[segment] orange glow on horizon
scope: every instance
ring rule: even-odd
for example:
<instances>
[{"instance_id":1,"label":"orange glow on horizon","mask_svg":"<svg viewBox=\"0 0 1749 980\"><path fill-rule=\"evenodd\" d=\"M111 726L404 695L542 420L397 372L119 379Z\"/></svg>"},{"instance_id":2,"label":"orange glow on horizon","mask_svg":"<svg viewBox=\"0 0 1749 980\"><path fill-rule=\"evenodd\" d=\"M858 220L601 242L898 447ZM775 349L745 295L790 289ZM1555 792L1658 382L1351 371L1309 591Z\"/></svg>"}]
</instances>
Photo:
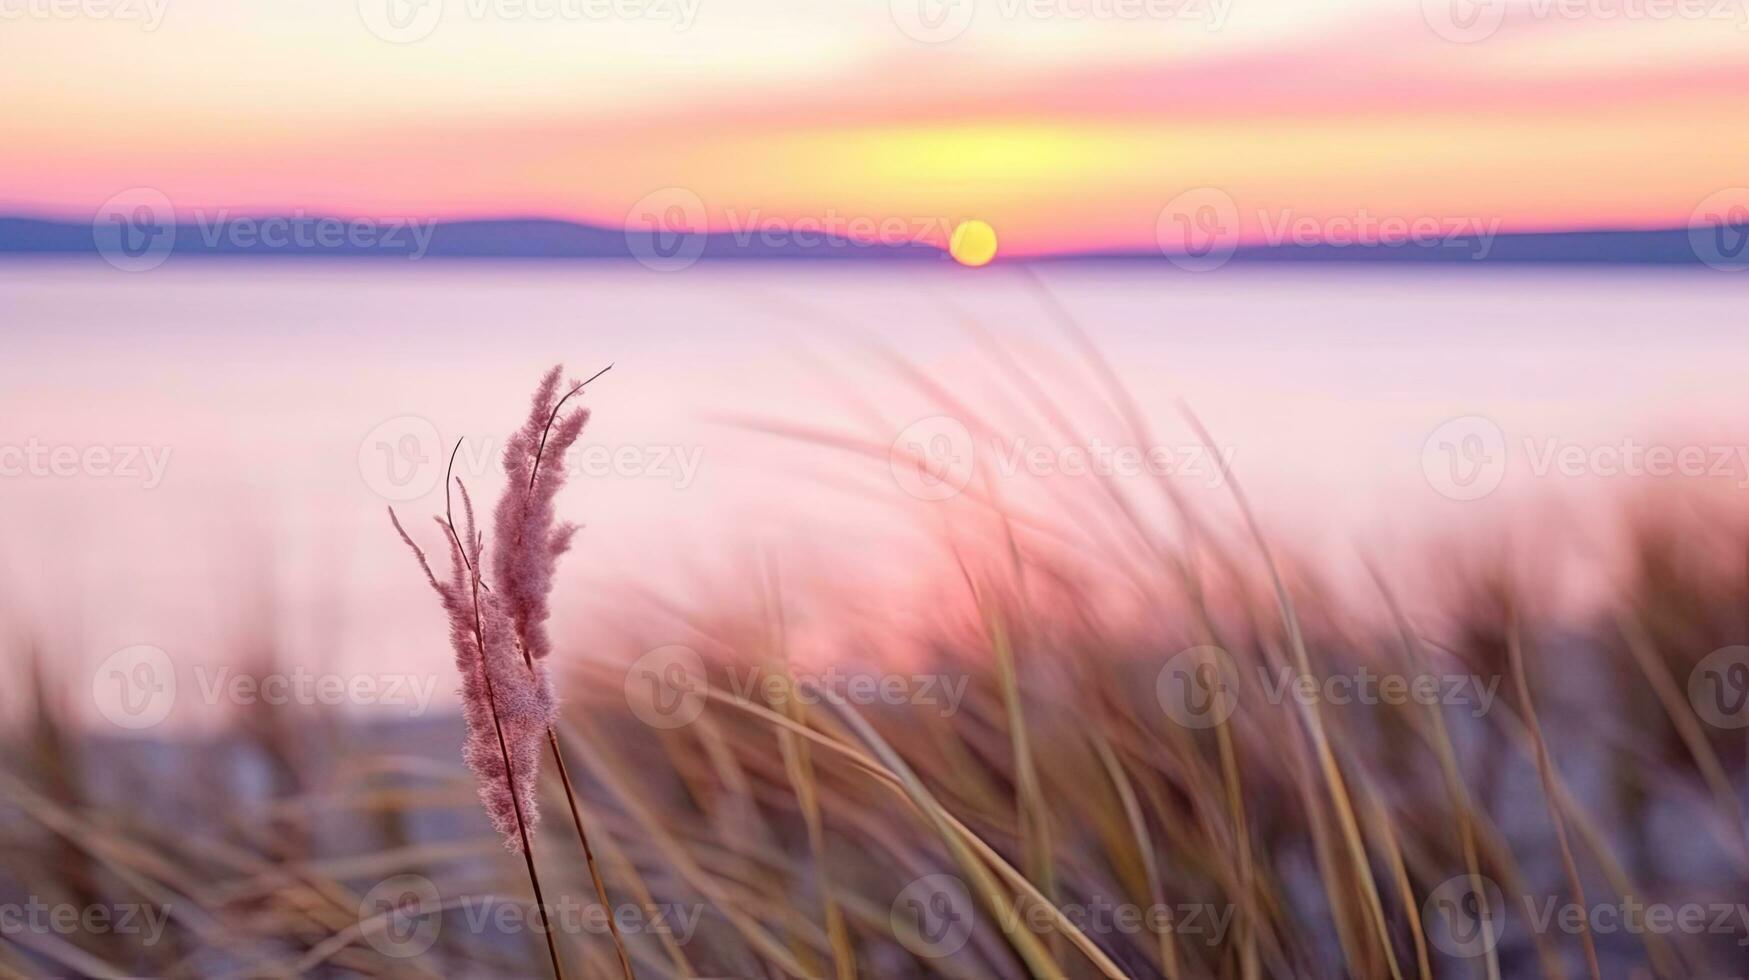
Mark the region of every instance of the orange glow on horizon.
<instances>
[{"instance_id":1,"label":"orange glow on horizon","mask_svg":"<svg viewBox=\"0 0 1749 980\"><path fill-rule=\"evenodd\" d=\"M100 20L9 19L0 78L19 91L48 76L65 83L0 108L10 150L0 158L0 211L87 217L118 191L150 186L184 211L428 218L540 216L619 228L632 205L664 187L696 194L712 230L826 217L876 227L901 222L935 245L973 215L1001 230L1003 255L1153 248L1166 205L1189 188L1216 187L1234 200L1241 240L1258 242L1283 221L1444 217L1493 222L1502 231L1683 226L1701 200L1746 181L1738 162L1749 157L1749 67L1736 23L1710 19L1601 22L1531 19L1514 5L1494 36L1462 44L1439 35L1411 2L1339 0L1315 13L1287 0L1236 4L1221 25L1037 22L983 17L954 39L919 41L888 17L888 4L801 20L777 0L737 0L731 17L693 6L684 31L662 22L540 23L454 16L426 36L395 44L372 34L351 4L284 11L272 31L215 0L179 0L154 28Z\"/></svg>"}]
</instances>

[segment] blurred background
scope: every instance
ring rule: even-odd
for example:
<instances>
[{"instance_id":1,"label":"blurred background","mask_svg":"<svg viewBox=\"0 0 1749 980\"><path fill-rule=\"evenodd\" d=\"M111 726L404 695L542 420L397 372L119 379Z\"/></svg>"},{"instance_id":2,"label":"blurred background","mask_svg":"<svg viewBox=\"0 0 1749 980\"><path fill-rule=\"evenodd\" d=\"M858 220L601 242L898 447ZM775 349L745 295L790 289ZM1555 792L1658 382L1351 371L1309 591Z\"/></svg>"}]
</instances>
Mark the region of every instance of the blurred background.
<instances>
[{"instance_id":1,"label":"blurred background","mask_svg":"<svg viewBox=\"0 0 1749 980\"><path fill-rule=\"evenodd\" d=\"M1749 685L1741 316L1749 254L1749 8L1740 0L1345 0L1311 7L1274 0L378 0L243 8L204 0L0 0L0 128L0 536L0 755L0 972L20 976L552 975L522 860L501 852L460 759L459 681L443 616L385 511L440 555L448 471L487 507L505 489L499 459L541 373L563 362L593 416L564 463L559 515L584 527L558 569L552 626L566 756L612 903L597 898L554 771L536 851L566 972L663 976L1734 976L1749 938L1743 793Z\"/></svg>"}]
</instances>

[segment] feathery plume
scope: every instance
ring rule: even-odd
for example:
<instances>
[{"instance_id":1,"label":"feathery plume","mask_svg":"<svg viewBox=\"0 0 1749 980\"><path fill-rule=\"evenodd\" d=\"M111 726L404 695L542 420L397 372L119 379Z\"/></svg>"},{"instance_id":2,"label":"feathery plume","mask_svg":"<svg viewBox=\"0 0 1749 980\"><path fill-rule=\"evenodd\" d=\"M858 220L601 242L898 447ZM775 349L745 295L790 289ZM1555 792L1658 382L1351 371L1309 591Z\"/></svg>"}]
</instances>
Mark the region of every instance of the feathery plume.
<instances>
[{"instance_id":1,"label":"feathery plume","mask_svg":"<svg viewBox=\"0 0 1749 980\"><path fill-rule=\"evenodd\" d=\"M557 705L545 658L551 649L544 625L551 614L548 601L558 557L567 550L577 527L555 521L554 499L567 478L562 458L575 442L589 416L585 408L560 415L567 401L611 368L611 364L586 381L575 383L560 397L561 365L549 370L537 388L528 419L507 443L503 465L510 480L495 510L492 572L498 588L490 588L482 581L484 541L476 527L472 502L463 483L456 481L464 506L465 534L458 533L449 504L447 473L445 517L436 521L447 532L451 553L451 579L440 583L423 554L390 510L391 520L420 563L449 616L452 642L462 677L466 736L463 759L480 780L480 800L511 851L523 852L544 924L546 915L537 872L529 848L529 834L538 822L536 786L543 740L553 754L595 889L604 909L611 903L592 851L556 735ZM624 977L636 980L622 936L610 916L609 925ZM556 976L563 978L556 946L549 928L546 941Z\"/></svg>"},{"instance_id":2,"label":"feathery plume","mask_svg":"<svg viewBox=\"0 0 1749 980\"><path fill-rule=\"evenodd\" d=\"M494 553L493 574L498 593L513 623L516 638L527 662L544 659L552 648L543 625L550 616L549 597L558 559L569 547L578 526L556 521L554 499L568 477L562 457L575 443L589 417L588 410L580 407L561 415L566 402L589 382L573 382L560 394L561 365L546 373L536 390L527 419L506 445L502 463L509 482L495 510L495 532L498 544Z\"/></svg>"},{"instance_id":3,"label":"feathery plume","mask_svg":"<svg viewBox=\"0 0 1749 980\"><path fill-rule=\"evenodd\" d=\"M511 851L522 851L525 837L539 822L537 779L548 730L557 717L557 703L545 664L527 664L519 651L512 620L499 596L478 587L483 542L476 528L471 500L462 486L465 522L460 532L445 518L434 518L449 542L452 573L447 581L438 580L425 555L390 510L391 522L414 553L448 616L452 649L461 678L465 736L462 759L479 781L479 794L485 811Z\"/></svg>"}]
</instances>

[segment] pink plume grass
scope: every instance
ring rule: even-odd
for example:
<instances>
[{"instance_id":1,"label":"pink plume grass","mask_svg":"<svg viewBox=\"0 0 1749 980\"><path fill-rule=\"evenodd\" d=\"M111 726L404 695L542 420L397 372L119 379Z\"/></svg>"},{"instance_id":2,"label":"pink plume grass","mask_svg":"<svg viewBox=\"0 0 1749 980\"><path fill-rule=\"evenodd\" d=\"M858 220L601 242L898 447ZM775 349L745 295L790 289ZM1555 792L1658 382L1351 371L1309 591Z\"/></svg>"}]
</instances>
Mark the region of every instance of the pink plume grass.
<instances>
[{"instance_id":1,"label":"pink plume grass","mask_svg":"<svg viewBox=\"0 0 1749 980\"><path fill-rule=\"evenodd\" d=\"M500 546L494 551L493 576L523 653L531 663L545 658L552 648L544 626L550 615L549 597L559 557L568 549L578 526L557 521L553 501L568 477L563 457L575 443L589 417L588 410L580 407L562 415L564 404L588 382L572 382L561 397L561 367L556 366L545 375L536 390L526 422L509 438L502 461L509 482L494 511L495 533Z\"/></svg>"},{"instance_id":2,"label":"pink plume grass","mask_svg":"<svg viewBox=\"0 0 1749 980\"><path fill-rule=\"evenodd\" d=\"M391 522L414 553L447 614L456 665L462 679L462 699L465 730L463 761L478 779L481 804L511 851L523 851L526 836L539 822L537 782L547 732L557 717L557 702L546 665L528 663L520 652L514 624L501 596L482 588L478 575L484 543L476 530L472 503L463 487L465 536L444 518L434 518L450 543L451 573L447 581L439 581L424 554L390 510Z\"/></svg>"},{"instance_id":3,"label":"pink plume grass","mask_svg":"<svg viewBox=\"0 0 1749 980\"><path fill-rule=\"evenodd\" d=\"M446 516L436 521L447 534L451 555L450 579L440 582L425 555L389 509L394 528L413 551L449 617L452 648L463 680L464 762L478 778L481 803L510 850L523 854L544 927L547 915L529 840L539 818L537 787L543 741L552 751L588 867L603 909L611 905L589 842L556 736L557 704L545 658L552 648L544 626L550 615L549 599L558 557L568 549L577 526L557 523L553 501L567 478L563 457L579 436L589 416L582 407L561 415L564 405L589 382L575 383L560 397L561 366L554 366L538 384L527 421L508 440L503 463L509 482L495 509L492 570L497 590L483 582L485 543L476 526L473 505L464 485L457 479L464 506L465 534L459 533L448 505L448 473L446 477ZM623 940L611 916L608 922L625 979L636 980ZM543 928L556 978L564 974L551 928Z\"/></svg>"}]
</instances>

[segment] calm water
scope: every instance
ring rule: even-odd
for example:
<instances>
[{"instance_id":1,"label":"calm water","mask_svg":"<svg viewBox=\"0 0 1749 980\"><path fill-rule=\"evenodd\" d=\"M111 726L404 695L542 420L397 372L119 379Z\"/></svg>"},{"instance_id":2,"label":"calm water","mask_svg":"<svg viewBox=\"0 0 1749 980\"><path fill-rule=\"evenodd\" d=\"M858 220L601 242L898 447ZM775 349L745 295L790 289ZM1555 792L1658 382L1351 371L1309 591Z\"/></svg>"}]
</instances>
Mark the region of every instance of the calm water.
<instances>
[{"instance_id":1,"label":"calm water","mask_svg":"<svg viewBox=\"0 0 1749 980\"><path fill-rule=\"evenodd\" d=\"M419 519L442 508L441 465L451 442L465 439L459 471L486 496L494 491L496 439L517 424L533 381L555 361L582 375L616 363L589 396L595 413L561 509L588 527L564 574L561 628L585 623L590 602L636 582L683 600L749 553L781 554L803 579L822 570L899 580L946 505L911 496L882 453L892 443L959 451L937 416L995 421L1025 444L971 437L979 473L1020 506L1047 507L1048 492L1081 493L1066 444L1130 445L1086 363L1053 321L1024 270L725 264L665 275L618 264L173 263L136 276L83 260L0 263L6 355L0 362L0 445L35 451L0 477L0 617L60 645L67 663L89 665L135 642L214 659L263 627L283 646L339 668L428 661L443 643L429 595L386 523L385 503ZM1205 275L1139 266L1041 266L1036 274L1102 349L1155 428L1152 440L1189 494L1217 509L1226 501L1176 406L1181 398L1206 421L1273 531L1305 548L1405 542L1439 529L1497 526L1526 503L1558 501L1562 510L1662 478L1601 472L1597 454L1637 444L1702 448L1713 472L1744 439L1742 381L1749 341L1741 325L1749 278L1695 271L1232 268ZM1507 452L1497 491L1466 501L1437 473L1493 458L1468 426L1435 439L1453 458L1427 459L1429 437L1448 419L1475 415L1496 426ZM1077 418L1077 439L1059 436L987 351L997 344ZM732 424L747 417L850 434L876 449L875 459L775 437ZM895 373L888 353L914 363L940 387L927 394ZM1536 468L1557 450L1581 454L1577 472ZM1741 461L1714 484L1749 480Z\"/></svg>"}]
</instances>

